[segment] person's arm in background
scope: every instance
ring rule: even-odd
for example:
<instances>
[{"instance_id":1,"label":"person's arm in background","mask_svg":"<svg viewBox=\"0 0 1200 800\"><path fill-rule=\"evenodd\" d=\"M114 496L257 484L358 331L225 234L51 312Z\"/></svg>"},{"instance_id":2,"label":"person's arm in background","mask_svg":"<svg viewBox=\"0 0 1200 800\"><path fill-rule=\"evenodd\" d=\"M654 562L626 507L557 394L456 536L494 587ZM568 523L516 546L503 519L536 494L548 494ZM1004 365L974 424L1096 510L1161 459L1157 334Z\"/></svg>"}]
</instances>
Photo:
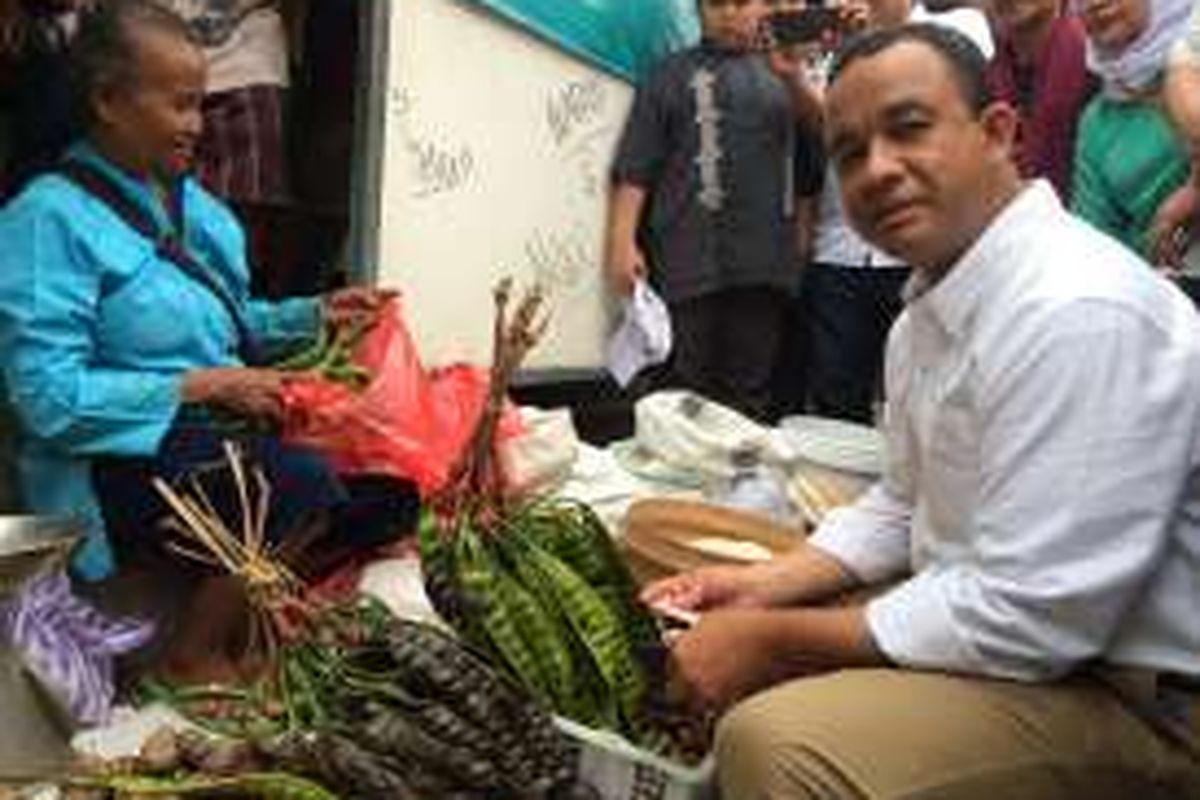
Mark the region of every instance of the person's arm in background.
<instances>
[{"instance_id":1,"label":"person's arm in background","mask_svg":"<svg viewBox=\"0 0 1200 800\"><path fill-rule=\"evenodd\" d=\"M668 83L673 62L669 60L657 66L638 89L618 145L611 170L611 183L605 245L606 268L610 284L615 292L622 296L630 295L637 280L648 278L650 266L641 247L638 236L650 197L658 183L665 164L677 142L672 141L668 126L669 106L673 99Z\"/></svg>"},{"instance_id":2,"label":"person's arm in background","mask_svg":"<svg viewBox=\"0 0 1200 800\"><path fill-rule=\"evenodd\" d=\"M647 197L647 189L634 183L625 182L615 184L611 190L608 214L606 242L606 260L609 279L615 291L622 296L632 294L635 283L648 277L648 268L645 257L637 240L637 234Z\"/></svg>"},{"instance_id":3,"label":"person's arm in background","mask_svg":"<svg viewBox=\"0 0 1200 800\"><path fill-rule=\"evenodd\" d=\"M72 207L55 205L51 199L40 194L13 201L0 217L0 351L3 355L4 384L26 432L67 452L84 455L148 455L155 452L182 404L192 402L214 403L253 416L276 417L281 376L272 371L224 367L190 372L151 370L98 364L94 326L96 309L104 292L101 266L89 259L91 248L82 244ZM168 326L176 320L163 318L156 323Z\"/></svg>"},{"instance_id":4,"label":"person's arm in background","mask_svg":"<svg viewBox=\"0 0 1200 800\"><path fill-rule=\"evenodd\" d=\"M802 269L811 261L816 230L817 216L819 209L819 197L805 196L797 199L795 209L795 221L797 260Z\"/></svg>"},{"instance_id":5,"label":"person's arm in background","mask_svg":"<svg viewBox=\"0 0 1200 800\"><path fill-rule=\"evenodd\" d=\"M1188 35L1174 46L1169 57L1163 87L1163 103L1171 122L1185 143L1191 156L1190 180L1166 198L1156 213L1150 236L1150 246L1154 263L1178 266L1191 240L1200 232L1195 226L1200 213L1200 4L1196 4L1189 22Z\"/></svg>"},{"instance_id":6,"label":"person's arm in background","mask_svg":"<svg viewBox=\"0 0 1200 800\"><path fill-rule=\"evenodd\" d=\"M26 16L20 0L0 0L0 64L11 61L18 56L23 45L26 28Z\"/></svg>"},{"instance_id":7,"label":"person's arm in background","mask_svg":"<svg viewBox=\"0 0 1200 800\"><path fill-rule=\"evenodd\" d=\"M823 134L823 128L819 123L814 125L798 119L795 146L793 184L795 195L795 211L796 243L798 262L801 266L807 265L812 255L818 214L826 173L826 158Z\"/></svg>"}]
</instances>

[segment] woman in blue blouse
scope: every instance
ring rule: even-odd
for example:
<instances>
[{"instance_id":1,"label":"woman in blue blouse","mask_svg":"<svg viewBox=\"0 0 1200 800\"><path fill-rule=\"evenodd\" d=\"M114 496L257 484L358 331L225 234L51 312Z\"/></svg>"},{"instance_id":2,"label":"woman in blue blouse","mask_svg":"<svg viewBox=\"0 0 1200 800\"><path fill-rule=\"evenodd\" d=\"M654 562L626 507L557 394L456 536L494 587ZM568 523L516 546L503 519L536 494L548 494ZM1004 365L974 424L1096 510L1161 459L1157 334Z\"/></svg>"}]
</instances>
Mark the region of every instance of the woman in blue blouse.
<instances>
[{"instance_id":1,"label":"woman in blue blouse","mask_svg":"<svg viewBox=\"0 0 1200 800\"><path fill-rule=\"evenodd\" d=\"M0 212L0 361L8 396L22 423L21 474L27 502L36 513L76 515L86 522L88 536L72 564L79 577L96 580L112 574L122 542L162 538L153 526L164 510L150 490L149 476L179 477L220 456L220 438L211 422L210 411L268 422L279 420L284 376L278 371L254 366L307 344L322 323L376 312L387 294L364 289L345 289L330 296L270 303L249 298L244 232L231 212L187 174L200 134L205 75L203 54L180 19L146 0L116 0L87 17L80 26L74 54L81 99L85 102L87 136L70 149L62 168L35 181ZM364 508L355 492L334 476L319 455L266 437L249 437L246 447L266 468L274 486L273 537L305 522L327 526L335 543L374 543L388 536L412 517L413 496L397 481ZM232 621L236 600L220 580L209 579L196 591L206 625L185 625L176 637L179 672L198 672L194 658L230 635L217 620L223 603Z\"/></svg>"}]
</instances>

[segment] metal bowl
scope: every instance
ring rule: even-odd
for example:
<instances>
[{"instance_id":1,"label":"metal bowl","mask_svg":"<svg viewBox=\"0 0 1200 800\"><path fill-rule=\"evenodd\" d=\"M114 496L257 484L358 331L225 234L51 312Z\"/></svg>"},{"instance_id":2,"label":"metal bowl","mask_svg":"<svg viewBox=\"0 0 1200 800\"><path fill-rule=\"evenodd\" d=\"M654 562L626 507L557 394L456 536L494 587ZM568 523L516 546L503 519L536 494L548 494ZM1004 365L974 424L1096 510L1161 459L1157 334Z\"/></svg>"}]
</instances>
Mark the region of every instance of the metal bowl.
<instances>
[{"instance_id":1,"label":"metal bowl","mask_svg":"<svg viewBox=\"0 0 1200 800\"><path fill-rule=\"evenodd\" d=\"M65 518L30 516L0 516L0 600L15 593L26 581L64 563L81 536L81 528L77 521Z\"/></svg>"}]
</instances>

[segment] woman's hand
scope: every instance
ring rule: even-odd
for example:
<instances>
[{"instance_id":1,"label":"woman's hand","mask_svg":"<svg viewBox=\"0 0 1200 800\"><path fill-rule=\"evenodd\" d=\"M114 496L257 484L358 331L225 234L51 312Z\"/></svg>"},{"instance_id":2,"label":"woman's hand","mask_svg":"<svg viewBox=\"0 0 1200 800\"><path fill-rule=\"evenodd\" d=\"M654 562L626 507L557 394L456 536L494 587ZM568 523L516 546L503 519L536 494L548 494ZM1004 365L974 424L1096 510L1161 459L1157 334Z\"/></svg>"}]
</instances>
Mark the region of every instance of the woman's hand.
<instances>
[{"instance_id":1,"label":"woman's hand","mask_svg":"<svg viewBox=\"0 0 1200 800\"><path fill-rule=\"evenodd\" d=\"M323 313L325 320L337 328L355 325L362 325L368 327L373 324L386 303L398 296L398 292L394 290L379 289L367 287L349 287L332 292L323 299Z\"/></svg>"},{"instance_id":2,"label":"woman's hand","mask_svg":"<svg viewBox=\"0 0 1200 800\"><path fill-rule=\"evenodd\" d=\"M269 369L229 367L194 370L184 376L181 392L183 402L217 406L247 417L275 421L281 420L283 412L282 389L287 376L281 371Z\"/></svg>"}]
</instances>

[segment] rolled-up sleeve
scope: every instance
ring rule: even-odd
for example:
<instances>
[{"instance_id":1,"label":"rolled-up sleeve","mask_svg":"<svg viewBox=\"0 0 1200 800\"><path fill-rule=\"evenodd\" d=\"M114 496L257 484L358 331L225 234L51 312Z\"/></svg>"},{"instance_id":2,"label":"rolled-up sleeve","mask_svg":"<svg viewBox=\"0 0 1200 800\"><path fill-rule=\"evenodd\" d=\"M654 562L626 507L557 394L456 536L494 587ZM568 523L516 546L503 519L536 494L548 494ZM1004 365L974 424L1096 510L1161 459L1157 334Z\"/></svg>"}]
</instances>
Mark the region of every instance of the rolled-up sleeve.
<instances>
[{"instance_id":1,"label":"rolled-up sleeve","mask_svg":"<svg viewBox=\"0 0 1200 800\"><path fill-rule=\"evenodd\" d=\"M670 143L664 93L667 64L654 72L637 91L617 147L611 170L611 177L614 184L631 184L644 187L652 186L657 180L669 153Z\"/></svg>"},{"instance_id":2,"label":"rolled-up sleeve","mask_svg":"<svg viewBox=\"0 0 1200 800\"><path fill-rule=\"evenodd\" d=\"M278 354L307 344L315 337L321 317L320 298L306 297L277 301L253 300L248 303L249 323L256 341L271 354Z\"/></svg>"},{"instance_id":3,"label":"rolled-up sleeve","mask_svg":"<svg viewBox=\"0 0 1200 800\"><path fill-rule=\"evenodd\" d=\"M911 504L885 479L872 487L852 505L833 510L809 539L809 543L834 557L864 584L875 584L904 575L909 568L909 527L911 523Z\"/></svg>"},{"instance_id":4,"label":"rolled-up sleeve","mask_svg":"<svg viewBox=\"0 0 1200 800\"><path fill-rule=\"evenodd\" d=\"M93 329L101 291L99 270L90 268L62 215L35 207L24 206L8 210L0 220L0 350L7 355L4 376L9 396L24 425L34 435L74 453L136 455L153 453L171 424L179 404L180 377L174 374L95 367Z\"/></svg>"},{"instance_id":5,"label":"rolled-up sleeve","mask_svg":"<svg viewBox=\"0 0 1200 800\"><path fill-rule=\"evenodd\" d=\"M880 649L902 665L1031 680L1054 678L1103 653L1161 561L1176 506L1185 489L1195 424L1189 400L1198 364L1155 324L1116 304L1080 303L1005 338L993 370L980 375L977 412L980 426L978 493L960 539L968 551L953 559L939 559L867 606L867 622Z\"/></svg>"}]
</instances>

